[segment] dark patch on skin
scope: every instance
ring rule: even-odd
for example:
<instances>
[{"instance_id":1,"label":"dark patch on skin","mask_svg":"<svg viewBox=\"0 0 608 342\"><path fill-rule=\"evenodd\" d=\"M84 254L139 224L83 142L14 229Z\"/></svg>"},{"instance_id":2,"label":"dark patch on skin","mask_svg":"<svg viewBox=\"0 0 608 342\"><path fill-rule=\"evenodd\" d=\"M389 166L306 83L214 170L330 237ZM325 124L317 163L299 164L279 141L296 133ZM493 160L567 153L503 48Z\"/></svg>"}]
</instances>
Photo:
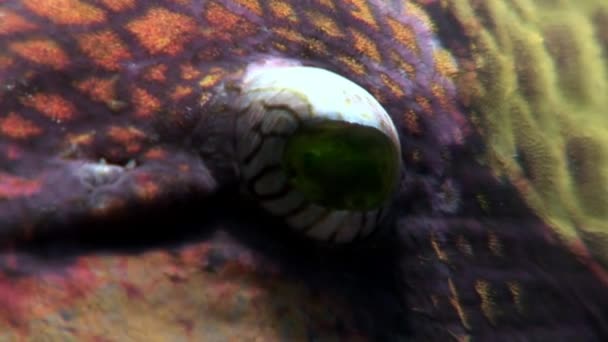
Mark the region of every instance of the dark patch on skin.
<instances>
[{"instance_id":1,"label":"dark patch on skin","mask_svg":"<svg viewBox=\"0 0 608 342\"><path fill-rule=\"evenodd\" d=\"M527 179L534 179L534 176L529 157L523 149L517 148L516 153L515 159L519 165L523 173L523 176Z\"/></svg>"},{"instance_id":2,"label":"dark patch on skin","mask_svg":"<svg viewBox=\"0 0 608 342\"><path fill-rule=\"evenodd\" d=\"M275 218L261 213L255 204L235 199L234 192L239 190L232 188L224 191L211 198L173 198L163 206L132 212L124 216L101 221L84 222L72 227L64 227L65 234L59 237L55 234L39 235L23 244L15 243L15 249L31 258L32 271L36 270L35 259L46 260L44 264L68 265L79 256L105 253L135 255L156 249L177 250L184 244L208 242L212 243L209 260L204 272L214 272L244 249L278 263L282 277L303 283L314 292L329 294L343 300L356 317L360 329L375 341L402 340L411 334L411 328L408 324L408 312L400 303L400 297L404 292L396 278L398 274L400 246L391 239L386 239L387 229L382 237L376 237L376 244L363 243L344 248L303 240ZM22 268L23 275L27 275L26 268Z\"/></svg>"}]
</instances>

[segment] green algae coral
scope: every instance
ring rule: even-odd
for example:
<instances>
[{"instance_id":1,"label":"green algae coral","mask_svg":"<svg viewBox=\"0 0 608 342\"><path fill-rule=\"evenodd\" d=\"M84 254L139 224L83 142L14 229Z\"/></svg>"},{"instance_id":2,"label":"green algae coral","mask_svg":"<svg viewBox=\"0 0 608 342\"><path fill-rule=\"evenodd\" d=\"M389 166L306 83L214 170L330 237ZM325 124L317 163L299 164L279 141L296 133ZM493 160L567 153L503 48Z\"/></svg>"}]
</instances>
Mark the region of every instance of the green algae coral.
<instances>
[{"instance_id":1,"label":"green algae coral","mask_svg":"<svg viewBox=\"0 0 608 342\"><path fill-rule=\"evenodd\" d=\"M554 0L500 0L474 1L458 0L447 5L465 29L473 45L472 60L477 69L477 78L474 82L468 81L466 92L470 92L472 114L478 123L488 148L483 158L498 176L506 178L516 186L530 207L553 228L564 243L573 246L585 245L584 254L588 253L608 267L608 95L608 3L592 0L574 2Z\"/></svg>"}]
</instances>

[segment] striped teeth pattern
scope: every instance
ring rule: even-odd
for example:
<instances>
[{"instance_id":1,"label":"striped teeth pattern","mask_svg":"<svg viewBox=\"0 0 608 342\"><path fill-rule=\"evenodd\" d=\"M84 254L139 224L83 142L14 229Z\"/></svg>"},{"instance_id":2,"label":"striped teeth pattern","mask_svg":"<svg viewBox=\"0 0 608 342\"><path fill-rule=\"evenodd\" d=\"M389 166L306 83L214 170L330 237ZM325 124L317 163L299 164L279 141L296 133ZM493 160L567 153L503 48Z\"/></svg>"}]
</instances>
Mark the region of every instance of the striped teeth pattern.
<instances>
[{"instance_id":1,"label":"striped teeth pattern","mask_svg":"<svg viewBox=\"0 0 608 342\"><path fill-rule=\"evenodd\" d=\"M320 221L314 224L307 232L308 235L314 238L325 241L330 239L336 232L338 230L345 219L350 213L346 211L335 211L331 212L327 215Z\"/></svg>"},{"instance_id":2,"label":"striped teeth pattern","mask_svg":"<svg viewBox=\"0 0 608 342\"><path fill-rule=\"evenodd\" d=\"M280 168L275 168L270 171L264 172L259 178L252 181L254 190L256 195L261 196L270 196L279 194L285 187L287 180L285 175Z\"/></svg>"},{"instance_id":3,"label":"striped teeth pattern","mask_svg":"<svg viewBox=\"0 0 608 342\"><path fill-rule=\"evenodd\" d=\"M369 236L374 230L375 226L382 217L382 210L374 210L376 211L371 211L362 216L362 220L360 221L361 229L360 236L365 237Z\"/></svg>"},{"instance_id":4,"label":"striped teeth pattern","mask_svg":"<svg viewBox=\"0 0 608 342\"><path fill-rule=\"evenodd\" d=\"M291 191L284 196L273 200L266 200L261 202L262 206L272 214L279 216L285 216L292 212L306 203L305 199L303 197L299 192Z\"/></svg>"},{"instance_id":5,"label":"striped teeth pattern","mask_svg":"<svg viewBox=\"0 0 608 342\"><path fill-rule=\"evenodd\" d=\"M298 124L295 118L295 115L288 111L283 109L269 109L262 121L261 128L262 134L277 134L286 135L294 132Z\"/></svg>"},{"instance_id":6,"label":"striped teeth pattern","mask_svg":"<svg viewBox=\"0 0 608 342\"><path fill-rule=\"evenodd\" d=\"M326 214L327 210L323 208L316 205L308 205L305 209L287 217L287 221L290 225L296 229L301 230L305 228L309 227L319 220L322 216Z\"/></svg>"},{"instance_id":7,"label":"striped teeth pattern","mask_svg":"<svg viewBox=\"0 0 608 342\"><path fill-rule=\"evenodd\" d=\"M366 213L354 213L345 219L341 226L338 230L335 235L335 241L340 243L345 242L351 241L356 238L359 232L365 228L366 218Z\"/></svg>"},{"instance_id":8,"label":"striped teeth pattern","mask_svg":"<svg viewBox=\"0 0 608 342\"><path fill-rule=\"evenodd\" d=\"M237 152L239 160L242 164L248 160L251 160L253 157L261 147L263 141L261 135L257 131L251 130L246 130L243 134L242 140L249 142L246 144L239 144L237 148Z\"/></svg>"},{"instance_id":9,"label":"striped teeth pattern","mask_svg":"<svg viewBox=\"0 0 608 342\"><path fill-rule=\"evenodd\" d=\"M282 137L268 136L263 138L263 140L259 149L253 152L251 159L244 164L244 175L246 180L250 181L254 178L261 177L263 172L270 167L275 167L280 165L281 159L285 144L285 139Z\"/></svg>"},{"instance_id":10,"label":"striped teeth pattern","mask_svg":"<svg viewBox=\"0 0 608 342\"><path fill-rule=\"evenodd\" d=\"M297 70L294 75L289 75L290 69L251 69L242 82L240 96L235 102L236 110L242 114L237 120L237 153L245 186L265 210L276 216L283 217L286 223L294 230L316 240L345 243L370 235L379 222L381 210L355 211L323 207L308 200L295 188L291 185L282 167L283 152L289 137L300 127L315 121L343 121L373 127L383 131L399 146L397 135L390 119L382 107L362 89L346 83L344 79L324 71L308 69L304 72ZM321 79L311 78L311 72Z\"/></svg>"}]
</instances>

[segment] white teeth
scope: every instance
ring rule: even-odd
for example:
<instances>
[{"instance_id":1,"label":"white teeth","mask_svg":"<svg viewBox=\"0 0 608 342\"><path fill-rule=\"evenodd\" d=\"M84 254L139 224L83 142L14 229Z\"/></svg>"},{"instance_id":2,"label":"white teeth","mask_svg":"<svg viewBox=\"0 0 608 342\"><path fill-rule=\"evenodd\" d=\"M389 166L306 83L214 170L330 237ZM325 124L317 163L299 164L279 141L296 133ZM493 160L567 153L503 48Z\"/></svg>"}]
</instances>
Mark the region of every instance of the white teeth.
<instances>
[{"instance_id":1,"label":"white teeth","mask_svg":"<svg viewBox=\"0 0 608 342\"><path fill-rule=\"evenodd\" d=\"M359 234L363 237L364 237L368 236L374 229L377 223L377 218L378 210L374 210L366 213L365 226L361 228L361 233Z\"/></svg>"},{"instance_id":2,"label":"white teeth","mask_svg":"<svg viewBox=\"0 0 608 342\"><path fill-rule=\"evenodd\" d=\"M255 181L254 186L254 190L257 195L264 196L275 194L279 193L286 185L286 178L285 174L278 168L264 173L259 179Z\"/></svg>"},{"instance_id":3,"label":"white teeth","mask_svg":"<svg viewBox=\"0 0 608 342\"><path fill-rule=\"evenodd\" d=\"M269 134L273 133L280 134L285 134L292 133L296 129L298 124L293 114L285 110L279 110L275 109L271 110L267 113L262 121L261 130L263 134Z\"/></svg>"},{"instance_id":4,"label":"white teeth","mask_svg":"<svg viewBox=\"0 0 608 342\"><path fill-rule=\"evenodd\" d=\"M261 203L262 207L269 211L271 214L279 216L285 216L305 203L303 196L299 192L291 191L283 197L272 200L263 200Z\"/></svg>"},{"instance_id":5,"label":"white teeth","mask_svg":"<svg viewBox=\"0 0 608 342\"><path fill-rule=\"evenodd\" d=\"M340 226L349 213L345 211L335 211L326 216L322 221L315 223L315 225L306 232L306 234L319 240L327 241L336 231Z\"/></svg>"},{"instance_id":6,"label":"white teeth","mask_svg":"<svg viewBox=\"0 0 608 342\"><path fill-rule=\"evenodd\" d=\"M341 243L351 241L355 238L362 229L364 213L352 213L343 223L340 228L335 238L335 241Z\"/></svg>"},{"instance_id":7,"label":"white teeth","mask_svg":"<svg viewBox=\"0 0 608 342\"><path fill-rule=\"evenodd\" d=\"M246 144L239 144L237 152L239 160L243 162L250 157L255 150L261 148L262 139L261 135L254 131L249 130L244 133L243 139L249 142Z\"/></svg>"},{"instance_id":8,"label":"white teeth","mask_svg":"<svg viewBox=\"0 0 608 342\"><path fill-rule=\"evenodd\" d=\"M285 143L284 139L281 137L266 137L263 141L261 146L254 156L250 163L244 166L244 175L247 180L250 180L258 175L265 167L277 165L280 163L281 158Z\"/></svg>"},{"instance_id":9,"label":"white teeth","mask_svg":"<svg viewBox=\"0 0 608 342\"><path fill-rule=\"evenodd\" d=\"M308 205L305 209L292 216L290 216L286 219L288 224L297 229L301 229L306 228L310 226L322 216L327 213L327 209L322 208L316 205Z\"/></svg>"},{"instance_id":10,"label":"white teeth","mask_svg":"<svg viewBox=\"0 0 608 342\"><path fill-rule=\"evenodd\" d=\"M257 66L250 69L244 79L243 84L245 93L250 92L252 97L250 101L260 100L267 104L287 105L304 120L309 112L315 117L327 120L336 120L349 122L379 129L389 136L399 146L397 133L389 115L373 96L359 85L341 76L324 69L304 66L269 67Z\"/></svg>"},{"instance_id":11,"label":"white teeth","mask_svg":"<svg viewBox=\"0 0 608 342\"><path fill-rule=\"evenodd\" d=\"M237 97L227 102L241 115L236 122L236 149L240 172L254 196L258 196L261 206L271 214L283 217L288 226L313 239L326 241L332 239L338 243L345 243L370 234L376 227L378 209L366 211L352 211L342 208L320 205L301 192L305 183L291 182L282 168L283 156L289 137L302 126L315 127L315 123L343 122L378 130L392 141L395 149L388 153L394 153L394 158L400 162L401 148L397 132L389 116L376 99L363 88L343 77L323 69L294 65L279 65L270 63L250 66L238 86L240 91ZM293 177L298 177L295 171Z\"/></svg>"}]
</instances>

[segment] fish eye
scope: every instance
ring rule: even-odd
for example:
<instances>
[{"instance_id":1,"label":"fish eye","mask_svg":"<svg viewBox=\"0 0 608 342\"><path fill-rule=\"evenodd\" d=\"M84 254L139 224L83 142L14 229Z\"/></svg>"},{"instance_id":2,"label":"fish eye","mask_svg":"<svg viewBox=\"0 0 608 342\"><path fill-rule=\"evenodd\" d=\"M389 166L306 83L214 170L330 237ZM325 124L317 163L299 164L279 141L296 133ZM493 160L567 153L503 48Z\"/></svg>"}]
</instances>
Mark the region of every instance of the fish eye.
<instances>
[{"instance_id":1,"label":"fish eye","mask_svg":"<svg viewBox=\"0 0 608 342\"><path fill-rule=\"evenodd\" d=\"M294 230L316 240L336 242L350 242L370 235L382 220L399 180L401 164L399 139L391 118L378 101L364 89L346 78L325 69L305 66L274 66L249 70L241 82L237 103L239 115L237 119L237 159L244 187L266 211L283 219Z\"/></svg>"}]
</instances>

